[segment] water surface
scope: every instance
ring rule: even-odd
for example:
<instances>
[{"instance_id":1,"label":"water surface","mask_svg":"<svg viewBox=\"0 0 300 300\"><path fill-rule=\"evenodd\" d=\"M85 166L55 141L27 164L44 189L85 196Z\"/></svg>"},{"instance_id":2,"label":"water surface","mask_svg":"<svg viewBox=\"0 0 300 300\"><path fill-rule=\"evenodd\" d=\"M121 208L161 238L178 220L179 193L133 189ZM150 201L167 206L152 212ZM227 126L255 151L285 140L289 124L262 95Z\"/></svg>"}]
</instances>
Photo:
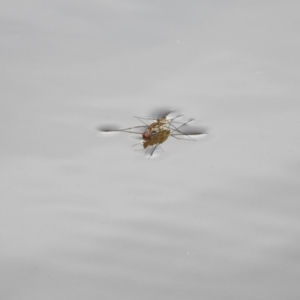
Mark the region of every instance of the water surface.
<instances>
[{"instance_id":1,"label":"water surface","mask_svg":"<svg viewBox=\"0 0 300 300\"><path fill-rule=\"evenodd\" d=\"M296 2L278 3L271 1L234 1L207 3L195 1L93 1L83 2L58 1L4 2L2 6L1 91L1 194L0 229L1 299L165 299L273 299L298 299L300 270L299 139L299 54L298 14L299 6ZM156 159L147 159L142 152L135 152L131 146L137 142L130 134L103 136L95 129L101 124L115 124L125 127L140 125L133 116L143 116L160 107L179 109L187 118L194 117L197 125L208 127L209 136L196 142L168 139Z\"/></svg>"}]
</instances>

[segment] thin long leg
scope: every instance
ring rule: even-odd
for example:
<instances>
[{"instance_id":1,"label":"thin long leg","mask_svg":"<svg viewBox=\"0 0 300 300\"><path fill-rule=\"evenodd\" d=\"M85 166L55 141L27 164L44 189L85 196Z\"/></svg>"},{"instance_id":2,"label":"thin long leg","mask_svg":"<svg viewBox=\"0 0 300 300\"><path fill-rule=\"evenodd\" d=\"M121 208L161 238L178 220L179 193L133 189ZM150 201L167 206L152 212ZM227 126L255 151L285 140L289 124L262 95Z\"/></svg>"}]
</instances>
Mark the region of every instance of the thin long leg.
<instances>
[{"instance_id":1,"label":"thin long leg","mask_svg":"<svg viewBox=\"0 0 300 300\"><path fill-rule=\"evenodd\" d=\"M148 117L143 117L133 116L136 118L145 124L147 124L141 120L143 119L146 120L151 120L155 121L156 119L156 121L160 119L166 118L167 116L166 114L165 116L157 119L158 118ZM168 120L172 121L182 116L183 115L179 115L175 117L176 118L170 119Z\"/></svg>"},{"instance_id":2,"label":"thin long leg","mask_svg":"<svg viewBox=\"0 0 300 300\"><path fill-rule=\"evenodd\" d=\"M179 115L177 116L172 119L170 119L171 123L173 123L173 121L183 116L181 115Z\"/></svg>"},{"instance_id":3,"label":"thin long leg","mask_svg":"<svg viewBox=\"0 0 300 300\"><path fill-rule=\"evenodd\" d=\"M142 119L151 120L157 120L155 118L151 117L144 117L132 116L138 119Z\"/></svg>"},{"instance_id":4,"label":"thin long leg","mask_svg":"<svg viewBox=\"0 0 300 300\"><path fill-rule=\"evenodd\" d=\"M136 127L132 127L118 130L118 131L122 131L129 130L137 128L144 128L147 126L134 126Z\"/></svg>"},{"instance_id":5,"label":"thin long leg","mask_svg":"<svg viewBox=\"0 0 300 300\"><path fill-rule=\"evenodd\" d=\"M177 122L172 122L172 124L186 124L186 122L181 122L175 121ZM194 119L190 119L188 122L188 123L194 121Z\"/></svg>"},{"instance_id":6,"label":"thin long leg","mask_svg":"<svg viewBox=\"0 0 300 300\"><path fill-rule=\"evenodd\" d=\"M172 135L175 139L176 138L175 136L176 134L173 134L173 132L176 132L181 133L177 135L182 135L183 135L187 137L187 138L191 140L196 140L194 139L187 134L186 134L179 130L180 128L189 123L193 121L194 120L189 120L191 121L188 121L184 123L181 126L177 127L173 126L175 125L170 124L170 126L172 126L174 128L171 133L171 137ZM178 139L180 139L179 137Z\"/></svg>"},{"instance_id":7,"label":"thin long leg","mask_svg":"<svg viewBox=\"0 0 300 300\"><path fill-rule=\"evenodd\" d=\"M175 135L171 134L170 135L175 138L180 140L191 141L196 141L196 140L192 138L187 135L184 136L186 136L190 139L184 138L180 138ZM177 135L181 135L183 134L179 134Z\"/></svg>"},{"instance_id":8,"label":"thin long leg","mask_svg":"<svg viewBox=\"0 0 300 300\"><path fill-rule=\"evenodd\" d=\"M149 155L148 159L152 157L154 153L154 152L159 144L156 144L153 149L150 156Z\"/></svg>"},{"instance_id":9,"label":"thin long leg","mask_svg":"<svg viewBox=\"0 0 300 300\"><path fill-rule=\"evenodd\" d=\"M149 125L141 119L146 119L148 118L144 118L135 116L133 117L137 119L148 127ZM150 118L149 118L148 120L155 120Z\"/></svg>"},{"instance_id":10,"label":"thin long leg","mask_svg":"<svg viewBox=\"0 0 300 300\"><path fill-rule=\"evenodd\" d=\"M141 145L141 143L137 143L133 145L131 146L133 147L137 145Z\"/></svg>"},{"instance_id":11,"label":"thin long leg","mask_svg":"<svg viewBox=\"0 0 300 300\"><path fill-rule=\"evenodd\" d=\"M179 129L185 125L193 121L193 119L188 121L180 124L182 125L178 127L175 127L171 122L170 127L171 125L174 129L174 131L176 131L181 132L177 129ZM177 123L176 121L175 123Z\"/></svg>"},{"instance_id":12,"label":"thin long leg","mask_svg":"<svg viewBox=\"0 0 300 300\"><path fill-rule=\"evenodd\" d=\"M136 127L132 127L124 129L108 130L103 129L103 130L100 129L101 132L124 132L138 134L142 134L142 132L139 132L131 131L131 129L142 128L146 128L146 126L134 126Z\"/></svg>"},{"instance_id":13,"label":"thin long leg","mask_svg":"<svg viewBox=\"0 0 300 300\"><path fill-rule=\"evenodd\" d=\"M112 131L105 131L108 132L123 132L137 134L143 134L141 132L137 132L126 130L114 130Z\"/></svg>"}]
</instances>

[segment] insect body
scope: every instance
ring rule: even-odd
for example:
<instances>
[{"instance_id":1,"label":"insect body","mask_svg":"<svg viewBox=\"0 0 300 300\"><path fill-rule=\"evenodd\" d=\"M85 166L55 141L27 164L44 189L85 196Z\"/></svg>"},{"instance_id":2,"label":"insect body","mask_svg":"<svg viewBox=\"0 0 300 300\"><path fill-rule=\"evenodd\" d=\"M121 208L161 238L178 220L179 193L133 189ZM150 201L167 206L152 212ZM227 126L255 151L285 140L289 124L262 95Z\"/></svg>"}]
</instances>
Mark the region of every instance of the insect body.
<instances>
[{"instance_id":1,"label":"insect body","mask_svg":"<svg viewBox=\"0 0 300 300\"><path fill-rule=\"evenodd\" d=\"M149 147L149 146L153 146L162 144L163 142L167 140L170 134L170 130L168 130L164 129L156 133L152 133L152 135L150 138L144 139L143 144L143 148L145 149Z\"/></svg>"},{"instance_id":2,"label":"insect body","mask_svg":"<svg viewBox=\"0 0 300 300\"><path fill-rule=\"evenodd\" d=\"M171 122L171 120L167 120L166 116L162 118L160 118L158 119L147 127L146 131L142 135L145 140L149 139L154 135L164 130L168 130L170 126Z\"/></svg>"},{"instance_id":3,"label":"insect body","mask_svg":"<svg viewBox=\"0 0 300 300\"><path fill-rule=\"evenodd\" d=\"M138 134L142 136L142 141L143 149L146 149L146 155L148 149L151 149L150 153L148 158L152 157L157 147L163 143L171 136L177 139L194 140L191 136L198 136L206 133L204 131L198 128L192 128L186 125L194 120L190 120L186 122L182 122L174 121L181 116L177 116L173 118L170 117L170 112L162 117L156 119L135 117L145 124L142 126L137 126L129 128L123 129L104 128L100 128L100 132L125 132L129 133ZM150 120L155 120L150 124L148 124L143 121L143 119ZM178 126L176 127L176 123Z\"/></svg>"}]
</instances>

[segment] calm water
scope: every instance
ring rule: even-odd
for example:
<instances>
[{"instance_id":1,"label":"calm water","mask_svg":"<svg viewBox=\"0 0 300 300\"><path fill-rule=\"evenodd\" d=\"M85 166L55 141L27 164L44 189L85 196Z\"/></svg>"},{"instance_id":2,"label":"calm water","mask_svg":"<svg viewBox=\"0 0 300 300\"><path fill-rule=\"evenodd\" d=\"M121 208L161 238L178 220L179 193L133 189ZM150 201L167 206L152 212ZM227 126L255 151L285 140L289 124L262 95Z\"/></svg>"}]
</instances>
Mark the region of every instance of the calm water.
<instances>
[{"instance_id":1,"label":"calm water","mask_svg":"<svg viewBox=\"0 0 300 300\"><path fill-rule=\"evenodd\" d=\"M292 1L276 4L272 1L228 1L224 3L207 3L195 1L92 1L77 3L64 1L4 1L1 10L1 133L0 296L4 300L91 299L205 299L209 300L238 299L298 299L300 295L300 186L299 131L300 125L299 78L299 4ZM196 124L208 128L209 136L194 142L169 139L156 159L148 159L131 146L138 142L129 134L102 136L96 129L99 125L114 124L126 127L141 125L133 116L145 116L159 107L169 107L180 110L186 118L195 117Z\"/></svg>"}]
</instances>

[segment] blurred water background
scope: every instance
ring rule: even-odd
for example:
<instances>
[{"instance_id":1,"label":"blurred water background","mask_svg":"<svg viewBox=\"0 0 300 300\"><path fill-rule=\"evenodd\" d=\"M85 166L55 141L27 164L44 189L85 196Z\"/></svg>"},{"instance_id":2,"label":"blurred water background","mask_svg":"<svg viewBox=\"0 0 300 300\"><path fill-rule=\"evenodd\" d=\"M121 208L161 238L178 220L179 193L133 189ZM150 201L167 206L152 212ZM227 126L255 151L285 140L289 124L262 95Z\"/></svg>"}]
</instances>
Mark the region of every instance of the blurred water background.
<instances>
[{"instance_id":1,"label":"blurred water background","mask_svg":"<svg viewBox=\"0 0 300 300\"><path fill-rule=\"evenodd\" d=\"M300 72L299 1L205 1L89 0L85 1L53 0L12 1L4 0L0 4L1 64L1 123L0 298L4 300L155 299L256 300L299 299L300 295L300 158L300 115L299 86ZM125 127L140 125L133 116L145 116L161 106L179 110L188 118L194 117L197 125L208 127L209 136L194 143L170 139L164 145L158 158L146 159L142 152L133 151L132 145L138 142L130 134L103 136L95 129L101 124L115 124Z\"/></svg>"}]
</instances>

